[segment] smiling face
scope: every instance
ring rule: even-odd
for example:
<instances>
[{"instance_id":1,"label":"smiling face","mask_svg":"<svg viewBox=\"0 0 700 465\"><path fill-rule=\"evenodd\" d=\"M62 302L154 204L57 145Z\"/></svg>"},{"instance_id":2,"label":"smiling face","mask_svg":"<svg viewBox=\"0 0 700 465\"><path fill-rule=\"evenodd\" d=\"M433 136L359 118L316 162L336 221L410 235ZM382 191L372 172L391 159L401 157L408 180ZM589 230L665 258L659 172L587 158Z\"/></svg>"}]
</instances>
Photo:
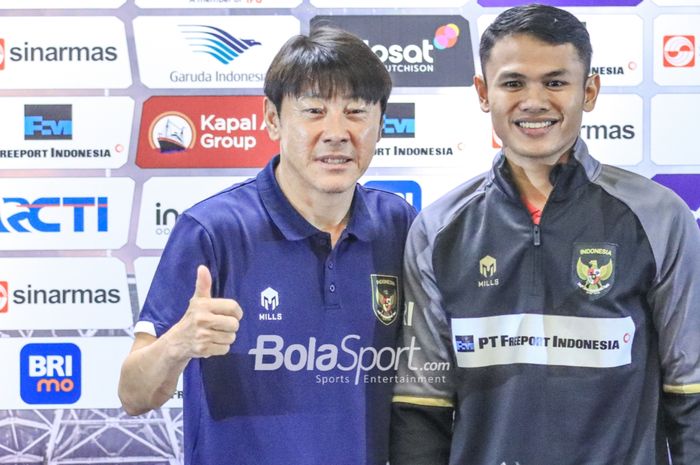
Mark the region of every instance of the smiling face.
<instances>
[{"instance_id":1,"label":"smiling face","mask_svg":"<svg viewBox=\"0 0 700 465\"><path fill-rule=\"evenodd\" d=\"M558 45L549 44L527 34L520 33L500 38L492 48L488 62L484 65L485 77L477 76L474 81L482 110L491 113L493 128L502 142L507 158L518 165L532 163L554 164L571 149L580 131L583 111L590 111L594 108L600 85L598 75L586 77L586 71L573 45L569 43Z\"/></svg>"},{"instance_id":2,"label":"smiling face","mask_svg":"<svg viewBox=\"0 0 700 465\"><path fill-rule=\"evenodd\" d=\"M345 194L352 197L355 184L369 166L373 156L376 143L379 139L381 126L381 111L379 103L371 103L358 99L339 97L328 99L312 96L291 97L287 96L282 100L280 115L269 100L265 99L265 117L271 139L280 141L280 162L276 172L277 178L284 193L292 200L332 194Z\"/></svg>"}]
</instances>

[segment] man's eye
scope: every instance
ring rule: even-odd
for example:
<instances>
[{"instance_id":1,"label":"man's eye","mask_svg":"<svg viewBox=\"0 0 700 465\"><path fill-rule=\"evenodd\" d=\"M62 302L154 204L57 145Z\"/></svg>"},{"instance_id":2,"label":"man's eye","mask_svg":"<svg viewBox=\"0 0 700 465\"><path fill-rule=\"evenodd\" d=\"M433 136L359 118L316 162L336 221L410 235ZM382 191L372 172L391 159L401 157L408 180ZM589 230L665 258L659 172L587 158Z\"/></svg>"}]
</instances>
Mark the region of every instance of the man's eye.
<instances>
[{"instance_id":1,"label":"man's eye","mask_svg":"<svg viewBox=\"0 0 700 465\"><path fill-rule=\"evenodd\" d=\"M566 84L564 81L556 80L551 80L553 81L549 81L547 84L548 87L561 87L565 85Z\"/></svg>"},{"instance_id":2,"label":"man's eye","mask_svg":"<svg viewBox=\"0 0 700 465\"><path fill-rule=\"evenodd\" d=\"M314 115L319 115L323 113L323 110L320 108L308 108L304 110L305 112L306 113Z\"/></svg>"},{"instance_id":3,"label":"man's eye","mask_svg":"<svg viewBox=\"0 0 700 465\"><path fill-rule=\"evenodd\" d=\"M521 87L521 83L518 81L507 81L503 83L503 86L509 88L516 88Z\"/></svg>"}]
</instances>

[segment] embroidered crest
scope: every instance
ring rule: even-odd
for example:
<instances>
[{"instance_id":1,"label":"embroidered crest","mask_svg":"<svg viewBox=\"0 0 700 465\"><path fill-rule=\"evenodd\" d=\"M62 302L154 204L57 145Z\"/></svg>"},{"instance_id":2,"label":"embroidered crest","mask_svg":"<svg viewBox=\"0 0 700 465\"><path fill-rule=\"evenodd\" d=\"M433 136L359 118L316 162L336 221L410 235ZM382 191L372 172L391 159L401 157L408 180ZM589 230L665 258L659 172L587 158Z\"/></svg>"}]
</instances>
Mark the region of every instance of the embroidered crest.
<instances>
[{"instance_id":1,"label":"embroidered crest","mask_svg":"<svg viewBox=\"0 0 700 465\"><path fill-rule=\"evenodd\" d=\"M614 284L616 253L616 245L608 243L576 243L574 246L574 272L577 287L587 295L593 298L601 297L607 293Z\"/></svg>"},{"instance_id":2,"label":"embroidered crest","mask_svg":"<svg viewBox=\"0 0 700 465\"><path fill-rule=\"evenodd\" d=\"M373 310L377 318L386 325L393 323L397 319L399 300L399 294L398 277L394 276L372 274L371 277Z\"/></svg>"}]
</instances>

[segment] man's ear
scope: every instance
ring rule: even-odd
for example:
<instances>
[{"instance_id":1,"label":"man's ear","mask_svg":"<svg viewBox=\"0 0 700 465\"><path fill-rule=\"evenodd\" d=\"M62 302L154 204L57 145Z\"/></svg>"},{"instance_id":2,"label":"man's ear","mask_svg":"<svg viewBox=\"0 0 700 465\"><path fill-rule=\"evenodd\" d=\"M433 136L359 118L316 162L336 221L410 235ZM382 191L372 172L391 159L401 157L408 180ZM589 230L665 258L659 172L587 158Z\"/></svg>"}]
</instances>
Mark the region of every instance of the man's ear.
<instances>
[{"instance_id":1,"label":"man's ear","mask_svg":"<svg viewBox=\"0 0 700 465\"><path fill-rule=\"evenodd\" d=\"M595 106L600 89L600 75L596 74L593 74L587 77L584 90L584 105L583 107L584 111L589 112L593 110Z\"/></svg>"},{"instance_id":2,"label":"man's ear","mask_svg":"<svg viewBox=\"0 0 700 465\"><path fill-rule=\"evenodd\" d=\"M475 75L473 79L475 89L477 93L479 99L479 103L480 107L483 112L489 112L490 108L488 98L488 90L486 82L484 77L480 75Z\"/></svg>"},{"instance_id":3,"label":"man's ear","mask_svg":"<svg viewBox=\"0 0 700 465\"><path fill-rule=\"evenodd\" d=\"M265 96L263 104L263 108L264 120L270 139L274 141L279 140L280 136L279 132L280 120L276 105Z\"/></svg>"}]
</instances>

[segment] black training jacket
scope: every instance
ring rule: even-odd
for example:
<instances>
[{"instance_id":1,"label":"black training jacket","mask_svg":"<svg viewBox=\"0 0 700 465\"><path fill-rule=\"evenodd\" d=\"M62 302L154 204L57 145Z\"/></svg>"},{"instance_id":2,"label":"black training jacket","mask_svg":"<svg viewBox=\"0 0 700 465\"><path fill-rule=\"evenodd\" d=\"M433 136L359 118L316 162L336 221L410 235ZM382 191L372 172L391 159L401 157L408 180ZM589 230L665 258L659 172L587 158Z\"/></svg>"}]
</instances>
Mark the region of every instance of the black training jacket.
<instances>
[{"instance_id":1,"label":"black training jacket","mask_svg":"<svg viewBox=\"0 0 700 465\"><path fill-rule=\"evenodd\" d=\"M594 160L582 140L578 140L568 163L556 166L552 173L553 190L543 210L539 226L534 225L510 177L503 153L498 154L491 171L462 185L422 211L410 230L405 259L406 305L392 419L392 465L668 465L670 452L674 465L700 465L700 230L684 202L669 190L641 176Z\"/></svg>"}]
</instances>

